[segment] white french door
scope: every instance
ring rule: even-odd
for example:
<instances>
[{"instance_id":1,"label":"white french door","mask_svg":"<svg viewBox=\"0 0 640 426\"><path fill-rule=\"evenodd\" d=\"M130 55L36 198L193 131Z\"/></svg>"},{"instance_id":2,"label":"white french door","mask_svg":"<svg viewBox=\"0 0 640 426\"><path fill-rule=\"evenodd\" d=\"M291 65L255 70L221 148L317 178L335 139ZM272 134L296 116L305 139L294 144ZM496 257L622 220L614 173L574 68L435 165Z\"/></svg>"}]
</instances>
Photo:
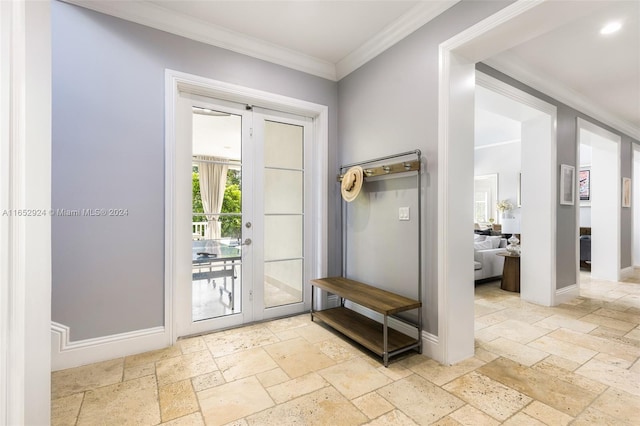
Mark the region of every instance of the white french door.
<instances>
[{"instance_id":1,"label":"white french door","mask_svg":"<svg viewBox=\"0 0 640 426\"><path fill-rule=\"evenodd\" d=\"M301 312L309 308L310 298L309 291L310 266L306 256L310 251L311 218L309 214L310 170L310 148L312 119L194 95L182 95L178 102L176 114L176 183L179 187L176 198L176 219L178 223L175 252L176 262L175 320L178 337Z\"/></svg>"},{"instance_id":2,"label":"white french door","mask_svg":"<svg viewBox=\"0 0 640 426\"><path fill-rule=\"evenodd\" d=\"M256 191L254 199L254 233L255 245L254 280L255 320L270 318L302 312L310 307L310 289L308 285L311 272L311 262L306 258L311 251L311 230L310 173L311 165L310 146L312 127L312 119L259 108L253 108L253 137L255 158L254 177Z\"/></svg>"}]
</instances>

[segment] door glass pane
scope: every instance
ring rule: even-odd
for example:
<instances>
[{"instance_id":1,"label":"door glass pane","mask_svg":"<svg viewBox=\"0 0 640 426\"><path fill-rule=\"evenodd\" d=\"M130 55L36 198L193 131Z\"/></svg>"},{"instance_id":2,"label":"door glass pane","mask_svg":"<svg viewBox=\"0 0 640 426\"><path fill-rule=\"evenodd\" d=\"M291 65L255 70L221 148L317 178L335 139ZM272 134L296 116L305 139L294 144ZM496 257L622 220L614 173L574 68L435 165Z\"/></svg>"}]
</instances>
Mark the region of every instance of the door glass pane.
<instances>
[{"instance_id":1,"label":"door glass pane","mask_svg":"<svg viewBox=\"0 0 640 426\"><path fill-rule=\"evenodd\" d=\"M265 169L265 180L264 184L265 200L265 214L273 213L277 214L288 213L294 213L301 214L303 205L303 172L277 169Z\"/></svg>"},{"instance_id":2,"label":"door glass pane","mask_svg":"<svg viewBox=\"0 0 640 426\"><path fill-rule=\"evenodd\" d=\"M304 241L304 157L304 127L302 126L270 121L265 121L264 160L264 301L265 309L303 301Z\"/></svg>"},{"instance_id":3,"label":"door glass pane","mask_svg":"<svg viewBox=\"0 0 640 426\"><path fill-rule=\"evenodd\" d=\"M198 321L241 312L242 254L239 246L242 217L241 194L242 188L241 169L241 117L200 108L194 108L192 118L193 132L192 147L193 151L192 188L192 321Z\"/></svg>"},{"instance_id":4,"label":"door glass pane","mask_svg":"<svg viewBox=\"0 0 640 426\"><path fill-rule=\"evenodd\" d=\"M303 264L302 258L297 260L266 262L264 266L264 303L266 308L288 304L302 302Z\"/></svg>"},{"instance_id":5,"label":"door glass pane","mask_svg":"<svg viewBox=\"0 0 640 426\"><path fill-rule=\"evenodd\" d=\"M303 223L301 215L274 215L270 216L265 216L264 249L264 259L267 261L284 259L301 258L302 254L303 240L302 242Z\"/></svg>"},{"instance_id":6,"label":"door glass pane","mask_svg":"<svg viewBox=\"0 0 640 426\"><path fill-rule=\"evenodd\" d=\"M303 127L301 126L269 121L265 121L264 162L265 167L276 167L302 170L303 166Z\"/></svg>"}]
</instances>

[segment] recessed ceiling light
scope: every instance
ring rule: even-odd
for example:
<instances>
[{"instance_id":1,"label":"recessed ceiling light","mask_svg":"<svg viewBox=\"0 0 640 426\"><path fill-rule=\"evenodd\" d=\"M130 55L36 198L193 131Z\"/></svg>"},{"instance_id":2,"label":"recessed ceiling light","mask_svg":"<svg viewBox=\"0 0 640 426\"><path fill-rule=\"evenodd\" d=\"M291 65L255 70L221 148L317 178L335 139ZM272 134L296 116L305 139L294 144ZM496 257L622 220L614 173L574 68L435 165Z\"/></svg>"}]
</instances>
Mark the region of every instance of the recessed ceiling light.
<instances>
[{"instance_id":1,"label":"recessed ceiling light","mask_svg":"<svg viewBox=\"0 0 640 426\"><path fill-rule=\"evenodd\" d=\"M622 25L620 22L611 22L604 26L600 31L601 34L605 35L614 33L621 29Z\"/></svg>"}]
</instances>

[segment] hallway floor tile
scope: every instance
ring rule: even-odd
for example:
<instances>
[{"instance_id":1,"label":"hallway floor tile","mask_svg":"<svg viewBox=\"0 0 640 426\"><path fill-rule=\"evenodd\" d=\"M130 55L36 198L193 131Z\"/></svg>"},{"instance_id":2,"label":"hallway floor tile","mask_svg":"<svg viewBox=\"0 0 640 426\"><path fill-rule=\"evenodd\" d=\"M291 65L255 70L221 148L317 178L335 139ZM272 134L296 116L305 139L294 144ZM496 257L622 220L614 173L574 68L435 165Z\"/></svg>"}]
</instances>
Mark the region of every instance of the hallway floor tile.
<instances>
[{"instance_id":1,"label":"hallway floor tile","mask_svg":"<svg viewBox=\"0 0 640 426\"><path fill-rule=\"evenodd\" d=\"M394 358L386 369L379 360L318 322L311 322L307 314L181 340L174 347L52 373L52 425L333 425L569 425L639 425L640 419L640 270L635 276L619 283L591 280L589 274L581 273L581 296L561 306L543 307L521 301L519 294L502 291L496 281L475 287L476 356L450 367L413 352Z\"/></svg>"}]
</instances>

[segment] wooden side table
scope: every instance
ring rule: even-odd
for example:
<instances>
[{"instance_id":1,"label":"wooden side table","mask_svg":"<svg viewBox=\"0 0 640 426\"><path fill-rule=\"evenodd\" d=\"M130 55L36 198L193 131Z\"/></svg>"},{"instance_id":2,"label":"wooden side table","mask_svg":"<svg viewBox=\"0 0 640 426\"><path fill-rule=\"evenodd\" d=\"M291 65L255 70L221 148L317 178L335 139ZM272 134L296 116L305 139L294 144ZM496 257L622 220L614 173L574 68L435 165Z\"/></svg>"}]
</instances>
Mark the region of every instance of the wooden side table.
<instances>
[{"instance_id":1,"label":"wooden side table","mask_svg":"<svg viewBox=\"0 0 640 426\"><path fill-rule=\"evenodd\" d=\"M520 256L514 256L506 252L501 253L496 254L505 258L501 283L501 289L507 291L516 292L520 293Z\"/></svg>"}]
</instances>

